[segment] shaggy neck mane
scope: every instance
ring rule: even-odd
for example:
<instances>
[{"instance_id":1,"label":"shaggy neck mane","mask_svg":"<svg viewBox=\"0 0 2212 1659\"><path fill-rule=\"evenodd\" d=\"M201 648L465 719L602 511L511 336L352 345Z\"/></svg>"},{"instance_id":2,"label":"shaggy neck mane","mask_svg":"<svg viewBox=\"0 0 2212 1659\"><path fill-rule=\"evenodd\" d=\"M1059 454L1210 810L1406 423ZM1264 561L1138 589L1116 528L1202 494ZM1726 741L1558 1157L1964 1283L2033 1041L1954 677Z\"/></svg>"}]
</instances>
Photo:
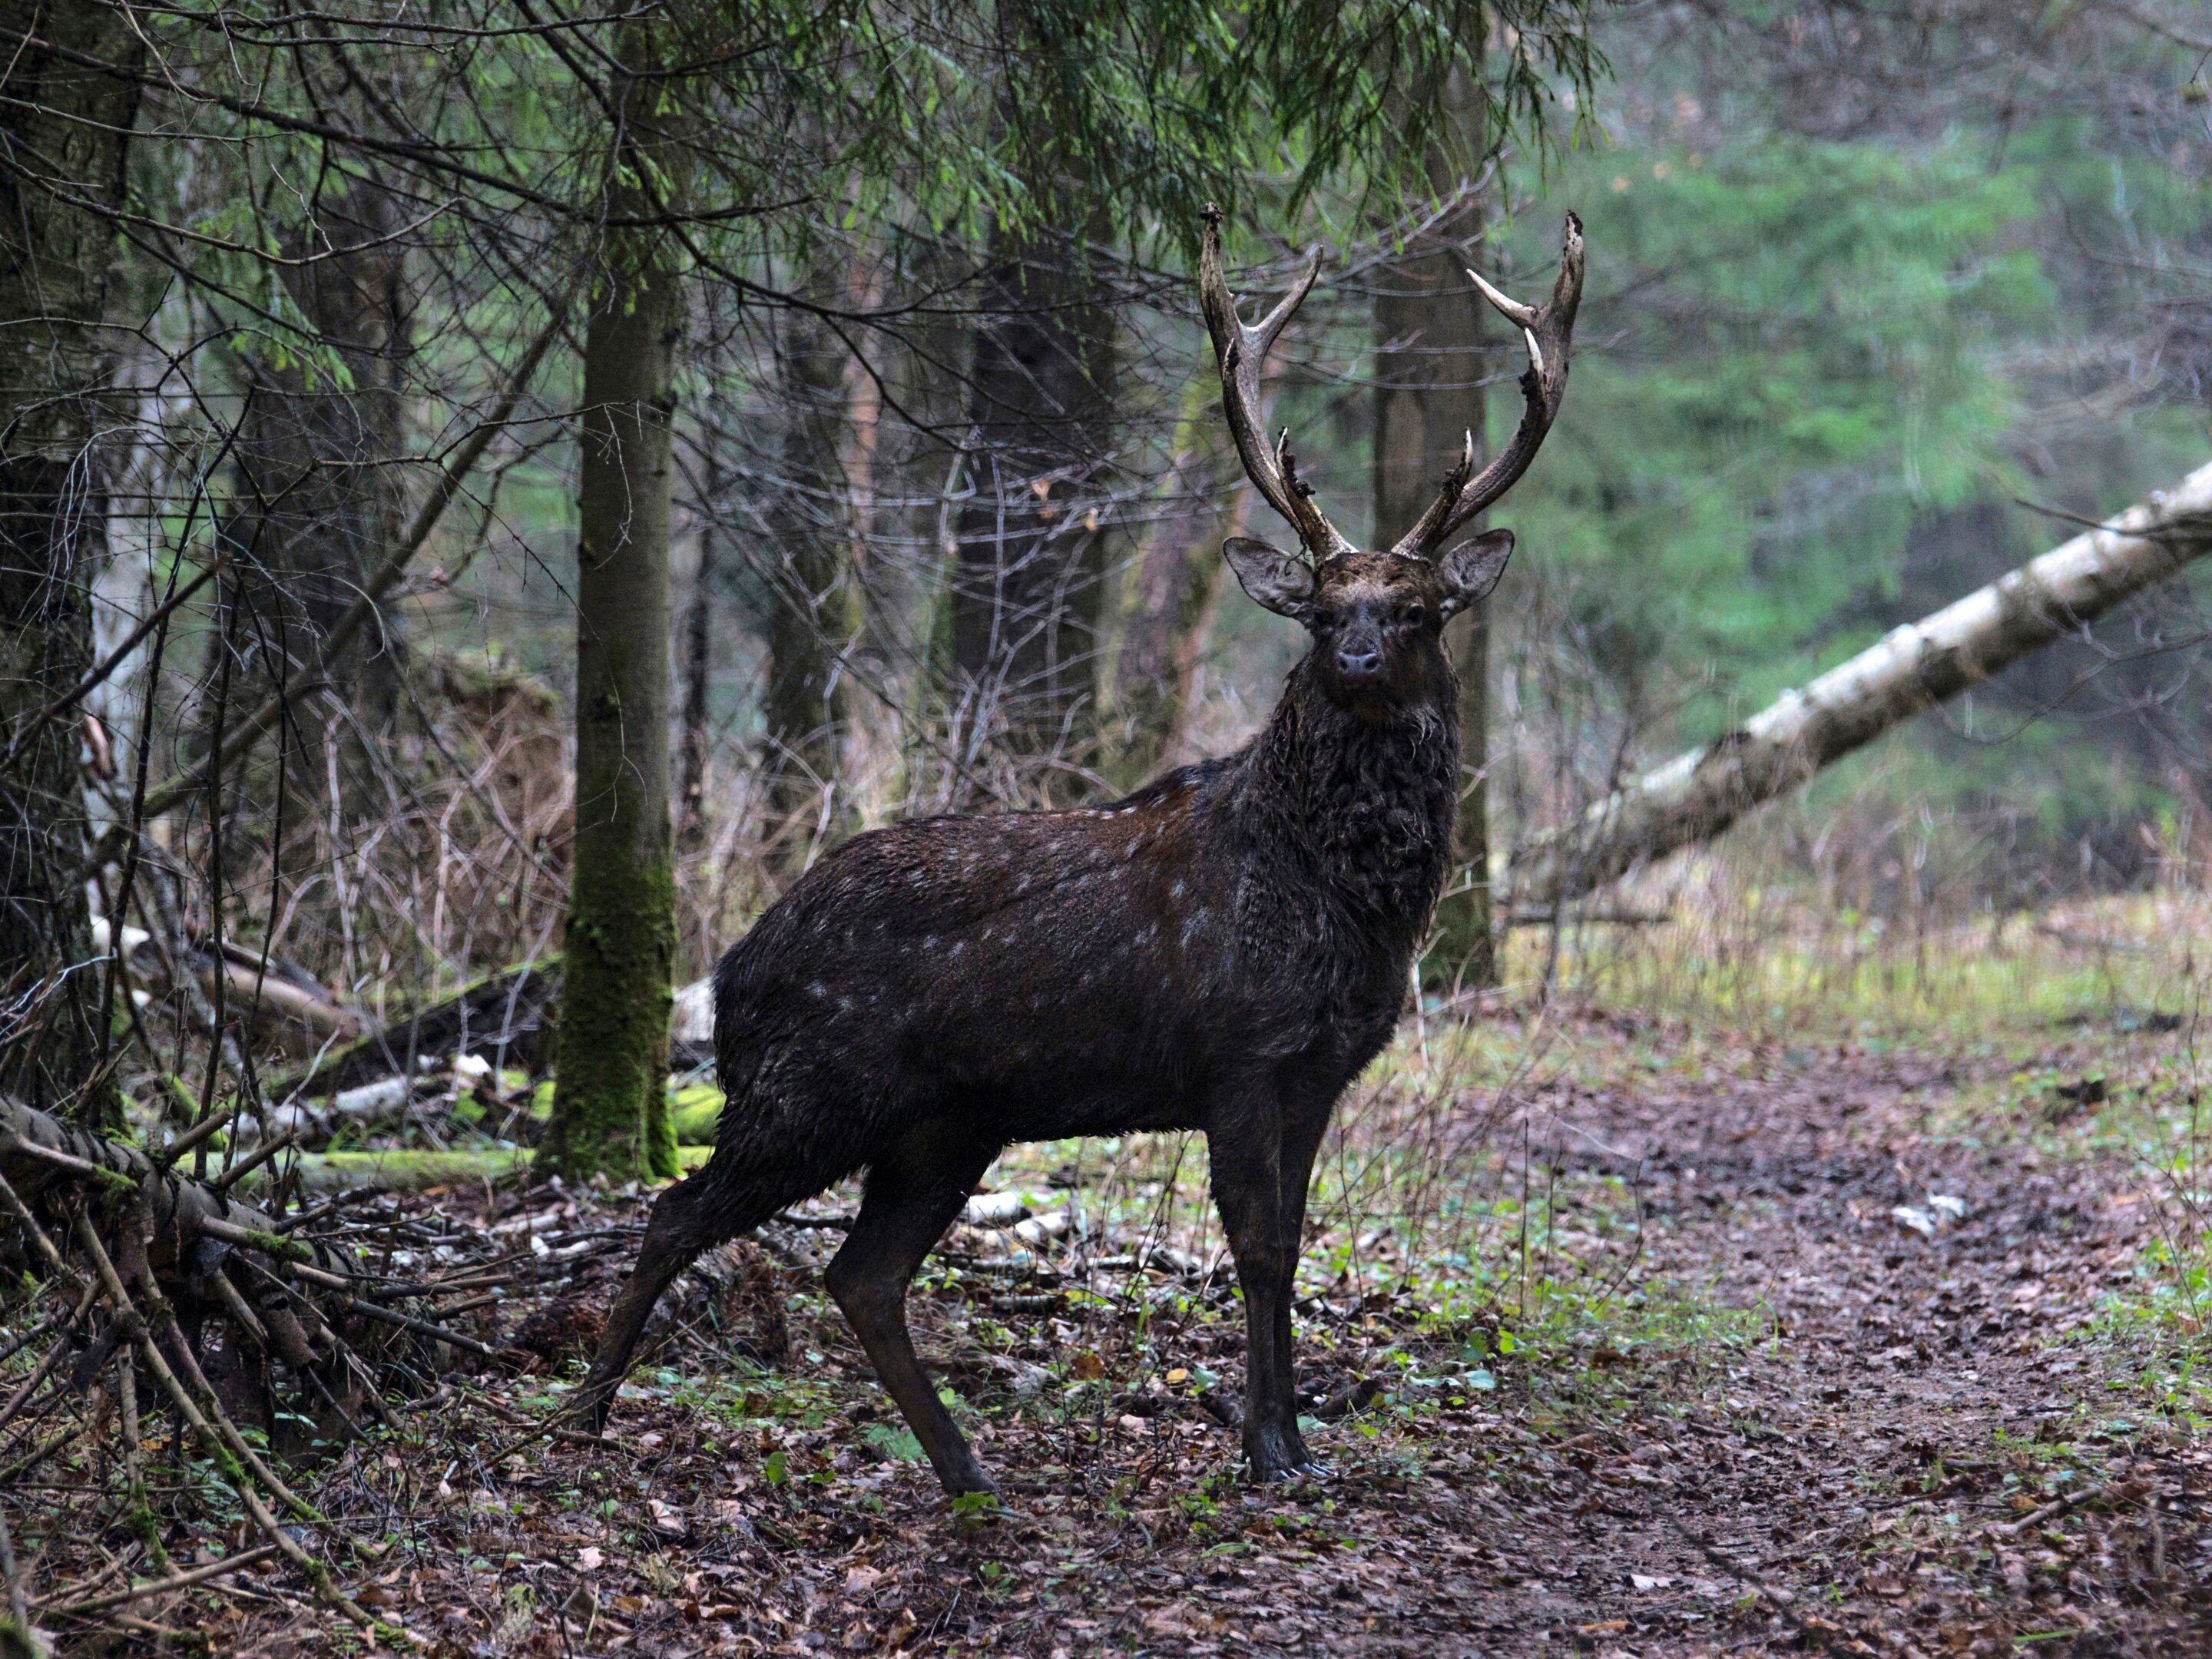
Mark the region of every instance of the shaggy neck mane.
<instances>
[{"instance_id":1,"label":"shaggy neck mane","mask_svg":"<svg viewBox=\"0 0 2212 1659\"><path fill-rule=\"evenodd\" d=\"M1456 686L1446 665L1425 696L1372 720L1340 708L1325 695L1310 655L1293 670L1274 714L1243 754L1243 805L1255 833L1302 875L1328 890L1345 920L1395 949L1407 949L1427 924L1447 867L1460 758Z\"/></svg>"}]
</instances>

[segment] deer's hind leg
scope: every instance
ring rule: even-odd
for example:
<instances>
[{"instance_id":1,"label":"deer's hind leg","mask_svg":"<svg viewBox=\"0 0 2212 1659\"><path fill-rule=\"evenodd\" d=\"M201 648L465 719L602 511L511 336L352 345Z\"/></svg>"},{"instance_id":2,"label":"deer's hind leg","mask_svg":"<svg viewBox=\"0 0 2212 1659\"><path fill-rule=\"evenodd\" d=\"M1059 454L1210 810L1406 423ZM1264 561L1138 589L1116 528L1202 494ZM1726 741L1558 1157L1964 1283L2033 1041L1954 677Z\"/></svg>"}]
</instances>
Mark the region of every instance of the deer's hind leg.
<instances>
[{"instance_id":1,"label":"deer's hind leg","mask_svg":"<svg viewBox=\"0 0 2212 1659\"><path fill-rule=\"evenodd\" d=\"M908 1285L925 1256L956 1217L999 1149L942 1122L928 1122L910 1132L869 1168L859 1216L824 1275L827 1285L950 1495L996 1490L940 1400L913 1346L904 1309Z\"/></svg>"},{"instance_id":2,"label":"deer's hind leg","mask_svg":"<svg viewBox=\"0 0 2212 1659\"><path fill-rule=\"evenodd\" d=\"M672 1281L703 1252L754 1228L785 1205L817 1191L836 1176L775 1167L733 1176L732 1165L718 1166L719 1159L661 1193L654 1203L634 1268L612 1304L591 1372L568 1408L595 1433L603 1431L615 1395L629 1370L635 1349L657 1304Z\"/></svg>"}]
</instances>

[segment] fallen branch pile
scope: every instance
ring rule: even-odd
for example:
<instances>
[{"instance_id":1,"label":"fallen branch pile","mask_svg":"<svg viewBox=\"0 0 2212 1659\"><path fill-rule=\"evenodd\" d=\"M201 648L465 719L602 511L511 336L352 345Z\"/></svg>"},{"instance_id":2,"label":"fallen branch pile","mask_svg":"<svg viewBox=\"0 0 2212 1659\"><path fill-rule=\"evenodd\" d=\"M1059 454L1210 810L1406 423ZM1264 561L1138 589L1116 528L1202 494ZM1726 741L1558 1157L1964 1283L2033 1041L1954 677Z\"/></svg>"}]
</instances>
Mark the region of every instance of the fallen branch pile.
<instances>
[{"instance_id":1,"label":"fallen branch pile","mask_svg":"<svg viewBox=\"0 0 2212 1659\"><path fill-rule=\"evenodd\" d=\"M333 1573L336 1545L319 1516L272 1468L262 1449L295 1454L361 1433L363 1416L392 1419L385 1390L428 1392L442 1371L499 1357L492 1346L437 1322L431 1304L495 1282L496 1275L451 1273L438 1280L366 1267L362 1250L312 1231L337 1205L281 1218L234 1199L222 1184L179 1172L226 1122L213 1117L157 1159L0 1096L0 1257L23 1294L5 1308L0 1358L10 1380L29 1366L0 1405L0 1489L18 1504L22 1547L0 1549L10 1603L46 1623L84 1622L209 1576L174 1571L152 1497L151 1449L166 1444L177 1468L170 1493L235 1504L269 1554L289 1561L328 1607L364 1628L374 1622ZM130 1540L110 1561L125 1583L82 1583L28 1599L22 1582L43 1541L87 1529ZM45 1483L62 1507L41 1515L31 1475L50 1462L75 1465L75 1477ZM9 1650L32 1650L33 1632L15 1629ZM152 1569L152 1578L131 1585L133 1569Z\"/></svg>"}]
</instances>

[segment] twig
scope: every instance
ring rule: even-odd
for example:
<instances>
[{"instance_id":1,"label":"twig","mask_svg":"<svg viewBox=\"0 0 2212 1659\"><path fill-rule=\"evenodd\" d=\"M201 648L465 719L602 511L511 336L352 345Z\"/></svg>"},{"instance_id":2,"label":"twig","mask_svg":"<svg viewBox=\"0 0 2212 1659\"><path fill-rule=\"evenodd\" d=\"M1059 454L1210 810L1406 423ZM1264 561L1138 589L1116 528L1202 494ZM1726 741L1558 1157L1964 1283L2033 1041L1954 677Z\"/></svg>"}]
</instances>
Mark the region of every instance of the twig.
<instances>
[{"instance_id":1,"label":"twig","mask_svg":"<svg viewBox=\"0 0 2212 1659\"><path fill-rule=\"evenodd\" d=\"M1995 1523L1986 1529L1995 1535L2008 1538L2015 1537L2065 1513L2074 1507L2103 1496L2108 1488L2102 1485L2069 1492L2028 1512L2012 1522Z\"/></svg>"},{"instance_id":2,"label":"twig","mask_svg":"<svg viewBox=\"0 0 2212 1659\"><path fill-rule=\"evenodd\" d=\"M1559 910L1516 910L1504 918L1502 925L1508 929L1529 929L1558 926L1573 927L1607 926L1633 927L1667 926L1676 919L1670 910L1601 909L1578 912L1565 906Z\"/></svg>"},{"instance_id":3,"label":"twig","mask_svg":"<svg viewBox=\"0 0 2212 1659\"><path fill-rule=\"evenodd\" d=\"M12 1134L0 1142L0 1151L29 1155L79 1175L125 1188L135 1188L136 1184L128 1176L108 1167Z\"/></svg>"},{"instance_id":4,"label":"twig","mask_svg":"<svg viewBox=\"0 0 2212 1659\"><path fill-rule=\"evenodd\" d=\"M212 1651L212 1640L203 1632L168 1626L128 1613L117 1613L112 1621L125 1629L157 1642L166 1642L173 1645L201 1652Z\"/></svg>"},{"instance_id":5,"label":"twig","mask_svg":"<svg viewBox=\"0 0 2212 1659\"><path fill-rule=\"evenodd\" d=\"M98 1292L95 1285L87 1285L76 1306L62 1324L58 1331L52 1333L57 1339L32 1375L0 1407L0 1429L4 1429L15 1418L50 1374L68 1345L62 1339L81 1322Z\"/></svg>"},{"instance_id":6,"label":"twig","mask_svg":"<svg viewBox=\"0 0 2212 1659\"><path fill-rule=\"evenodd\" d=\"M140 812L143 821L160 817L204 786L210 775L242 757L281 715L293 696L322 679L422 546L492 440L505 425L547 351L566 329L572 289L556 303L549 326L523 354L496 407L460 446L443 469L402 538L363 582L353 602L326 629L312 662L297 676L289 676L223 735L218 724L216 751L179 777L149 795Z\"/></svg>"},{"instance_id":7,"label":"twig","mask_svg":"<svg viewBox=\"0 0 2212 1659\"><path fill-rule=\"evenodd\" d=\"M216 1192L226 1191L254 1169L298 1143L300 1132L295 1127L282 1135L264 1142L250 1155L234 1164L208 1183Z\"/></svg>"},{"instance_id":8,"label":"twig","mask_svg":"<svg viewBox=\"0 0 2212 1659\"><path fill-rule=\"evenodd\" d=\"M270 1348L270 1335L264 1325L219 1264L206 1275L231 1317L265 1354Z\"/></svg>"},{"instance_id":9,"label":"twig","mask_svg":"<svg viewBox=\"0 0 2212 1659\"><path fill-rule=\"evenodd\" d=\"M70 1270L58 1249L3 1175L0 1175L0 1204L14 1215L35 1245L54 1274L65 1282L76 1282L77 1276Z\"/></svg>"},{"instance_id":10,"label":"twig","mask_svg":"<svg viewBox=\"0 0 2212 1659\"><path fill-rule=\"evenodd\" d=\"M170 1560L148 1503L143 1474L143 1439L137 1400L135 1358L129 1346L125 1345L117 1358L118 1413L130 1513L128 1518L156 1566L167 1567Z\"/></svg>"},{"instance_id":11,"label":"twig","mask_svg":"<svg viewBox=\"0 0 2212 1659\"><path fill-rule=\"evenodd\" d=\"M1796 1598L1793 1591L1770 1583L1730 1558L1707 1537L1678 1521L1674 1522L1677 1530L1688 1540L1711 1562L1739 1582L1748 1585L1792 1623L1797 1617L1792 1609Z\"/></svg>"},{"instance_id":12,"label":"twig","mask_svg":"<svg viewBox=\"0 0 2212 1659\"><path fill-rule=\"evenodd\" d=\"M59 1615L82 1617L164 1593L190 1588L225 1574L258 1564L280 1554L278 1547L270 1543L159 1580L141 1583L120 1591L77 1602L54 1609Z\"/></svg>"},{"instance_id":13,"label":"twig","mask_svg":"<svg viewBox=\"0 0 2212 1659\"><path fill-rule=\"evenodd\" d=\"M229 554L223 549L192 580L171 594L105 658L66 692L46 705L11 742L4 754L0 754L0 773L9 769L23 749L54 719L67 712L93 690L107 679L143 640L224 568Z\"/></svg>"},{"instance_id":14,"label":"twig","mask_svg":"<svg viewBox=\"0 0 2212 1659\"><path fill-rule=\"evenodd\" d=\"M19 1484L24 1476L56 1451L78 1439L82 1431L77 1425L65 1425L52 1436L26 1455L0 1472L0 1489L14 1487Z\"/></svg>"},{"instance_id":15,"label":"twig","mask_svg":"<svg viewBox=\"0 0 2212 1659\"><path fill-rule=\"evenodd\" d=\"M186 1154L216 1133L225 1129L237 1118L237 1109L234 1107L210 1115L185 1132L155 1155L154 1161L163 1168L172 1167Z\"/></svg>"},{"instance_id":16,"label":"twig","mask_svg":"<svg viewBox=\"0 0 2212 1659\"><path fill-rule=\"evenodd\" d=\"M155 1322L173 1340L182 1363L190 1367L213 1410L197 1418L228 1453L219 1462L233 1460L276 1498L303 1519L318 1522L323 1518L269 1468L214 1401L213 1390L199 1374L190 1347L183 1340L173 1309L156 1286L148 1288ZM118 1319L143 1322L89 1218L80 1213L77 1218L77 1236L101 1276ZM140 1322L131 1332L156 1376L179 1402L180 1409L188 1402L196 1414L201 1408L177 1377L146 1324Z\"/></svg>"},{"instance_id":17,"label":"twig","mask_svg":"<svg viewBox=\"0 0 2212 1659\"><path fill-rule=\"evenodd\" d=\"M434 1323L387 1309L355 1295L347 1299L351 1310L368 1317L408 1329L497 1360L501 1358L500 1351Z\"/></svg>"},{"instance_id":18,"label":"twig","mask_svg":"<svg viewBox=\"0 0 2212 1659\"><path fill-rule=\"evenodd\" d=\"M2144 954L2146 947L2138 942L2079 933L2045 922L2038 922L2033 930L2040 936L2048 938L2067 948L2089 951L2130 955Z\"/></svg>"},{"instance_id":19,"label":"twig","mask_svg":"<svg viewBox=\"0 0 2212 1659\"><path fill-rule=\"evenodd\" d=\"M310 1247L284 1237L243 1226L213 1217L201 1217L198 1224L201 1231L224 1242L257 1250L282 1261L292 1273L334 1289L351 1291L361 1279L338 1274L312 1265L315 1253Z\"/></svg>"},{"instance_id":20,"label":"twig","mask_svg":"<svg viewBox=\"0 0 2212 1659\"><path fill-rule=\"evenodd\" d=\"M228 1437L221 1433L177 1377L151 1337L142 1327L136 1339L138 1350L186 1422L204 1444L254 1522L295 1567L305 1574L320 1598L362 1628L373 1628L377 1621L335 1584L325 1569L295 1541L262 1501L245 1470L259 1462L237 1437L234 1425ZM133 1308L118 1273L94 1231L81 1214L77 1231L121 1317ZM270 1491L289 1496L280 1481L274 1483ZM246 1459L236 1457L236 1449L246 1449ZM216 1417L228 1425L218 1407ZM263 1475L267 1481L275 1482L274 1475Z\"/></svg>"},{"instance_id":21,"label":"twig","mask_svg":"<svg viewBox=\"0 0 2212 1659\"><path fill-rule=\"evenodd\" d=\"M280 1236L289 1234L301 1227L322 1219L341 1208L377 1192L378 1188L371 1185L355 1188L325 1200L312 1208L304 1210L278 1222L274 1231Z\"/></svg>"}]
</instances>

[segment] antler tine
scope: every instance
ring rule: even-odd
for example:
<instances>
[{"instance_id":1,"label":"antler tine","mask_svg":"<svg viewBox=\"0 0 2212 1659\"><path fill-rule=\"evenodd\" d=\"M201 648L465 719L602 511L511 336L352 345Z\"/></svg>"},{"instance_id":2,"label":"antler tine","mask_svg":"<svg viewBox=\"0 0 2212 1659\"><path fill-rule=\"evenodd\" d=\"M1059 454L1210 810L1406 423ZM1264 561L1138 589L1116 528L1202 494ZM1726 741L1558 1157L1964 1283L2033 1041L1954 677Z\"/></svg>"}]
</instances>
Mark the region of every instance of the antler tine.
<instances>
[{"instance_id":1,"label":"antler tine","mask_svg":"<svg viewBox=\"0 0 2212 1659\"><path fill-rule=\"evenodd\" d=\"M1550 301L1534 308L1513 301L1471 269L1467 272L1486 301L1522 331L1531 364L1520 379L1526 407L1512 441L1477 475L1474 468L1472 433L1465 453L1447 475L1438 498L1392 550L1400 556L1428 559L1462 524L1499 500L1522 476L1542 445L1563 402L1568 378L1570 344L1584 279L1584 248L1581 220L1571 211L1566 216L1559 271Z\"/></svg>"},{"instance_id":2,"label":"antler tine","mask_svg":"<svg viewBox=\"0 0 2212 1659\"><path fill-rule=\"evenodd\" d=\"M1219 363L1225 413L1243 465L1261 495L1295 529L1312 560L1316 562L1352 550L1313 502L1310 489L1298 480L1286 446L1287 434L1270 450L1260 422L1260 374L1267 354L1317 280L1321 263L1320 249L1315 249L1292 289L1254 326L1243 325L1226 280L1220 241L1221 210L1211 204L1204 210L1200 269L1201 305Z\"/></svg>"},{"instance_id":3,"label":"antler tine","mask_svg":"<svg viewBox=\"0 0 2212 1659\"><path fill-rule=\"evenodd\" d=\"M1533 327L1538 318L1537 309L1513 301L1470 266L1465 271L1488 302L1510 321L1526 331Z\"/></svg>"}]
</instances>

